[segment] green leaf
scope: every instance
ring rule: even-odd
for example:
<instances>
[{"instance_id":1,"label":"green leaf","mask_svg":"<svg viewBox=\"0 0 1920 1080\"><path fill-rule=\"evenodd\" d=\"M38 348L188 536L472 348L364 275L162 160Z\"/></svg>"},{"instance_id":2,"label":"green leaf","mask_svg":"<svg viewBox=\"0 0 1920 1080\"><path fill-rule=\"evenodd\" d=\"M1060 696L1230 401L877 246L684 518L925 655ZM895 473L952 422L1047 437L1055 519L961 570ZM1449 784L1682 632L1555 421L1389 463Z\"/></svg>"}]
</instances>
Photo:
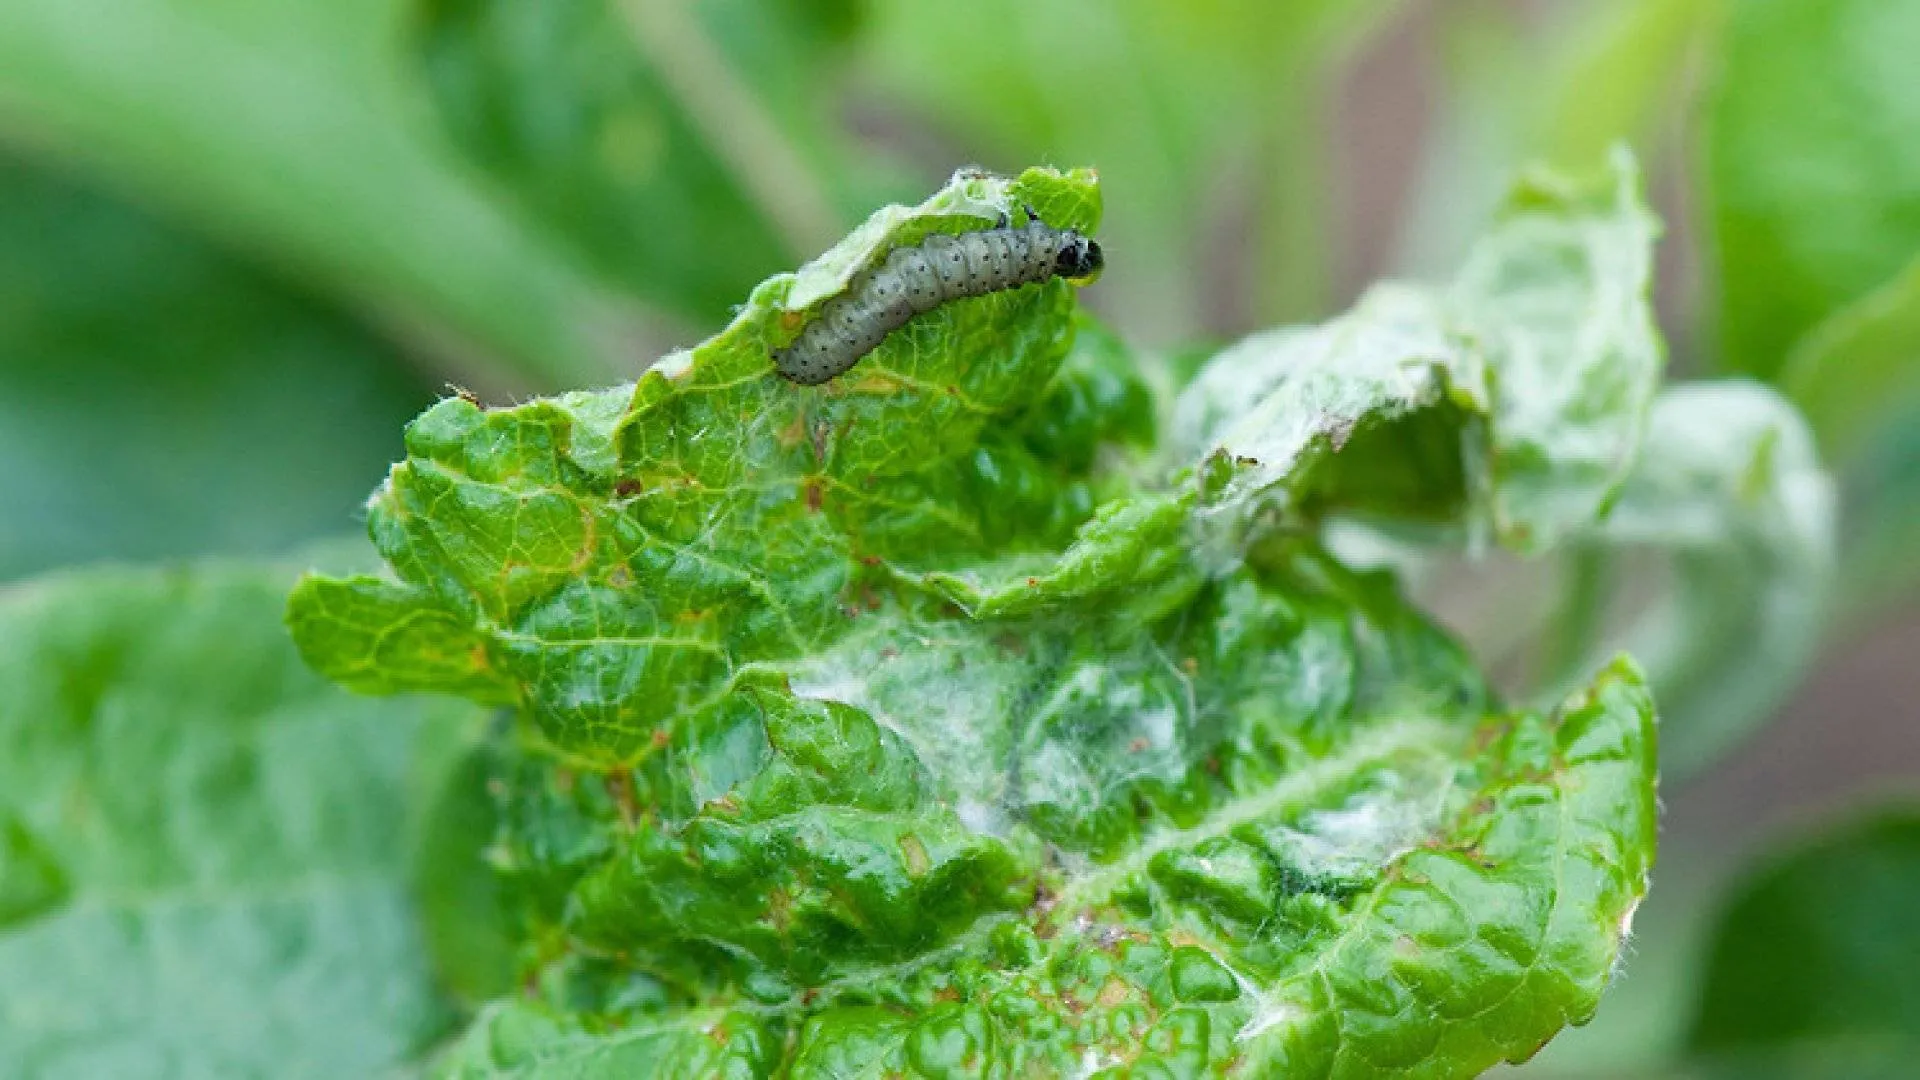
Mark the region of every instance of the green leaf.
<instances>
[{"instance_id":1,"label":"green leaf","mask_svg":"<svg viewBox=\"0 0 1920 1080\"><path fill-rule=\"evenodd\" d=\"M477 746L447 772L439 789L423 800L421 839L410 884L421 911L426 944L444 987L465 1005L474 1008L513 989L516 965L513 931L499 876L487 856L499 828L498 813L486 787L492 761L485 746Z\"/></svg>"},{"instance_id":2,"label":"green leaf","mask_svg":"<svg viewBox=\"0 0 1920 1080\"><path fill-rule=\"evenodd\" d=\"M1423 524L1490 536L1525 553L1572 549L1571 590L1590 588L1615 564L1650 551L1673 563L1673 579L1624 632L1602 635L1599 605L1569 603L1563 669L1543 681L1551 700L1579 683L1623 643L1646 662L1665 708L1667 765L1680 774L1698 769L1754 728L1806 670L1819 643L1834 566L1835 500L1804 422L1781 396L1757 385L1709 385L1656 393L1662 359L1647 300L1654 225L1640 202L1630 160L1621 155L1609 183L1583 187L1549 177L1522 182L1447 290L1378 287L1347 315L1326 325L1258 334L1213 360L1183 393L1174 421L1177 453L1213 455L1216 491L1203 514L1257 527L1276 508L1303 516L1350 515L1429 541L1406 526Z\"/></svg>"},{"instance_id":3,"label":"green leaf","mask_svg":"<svg viewBox=\"0 0 1920 1080\"><path fill-rule=\"evenodd\" d=\"M813 993L785 1067L792 1077L973 1074L1062 1075L1123 1068L1254 1075L1471 1076L1502 1058L1524 1059L1562 1025L1590 1017L1642 889L1654 838L1652 707L1630 665L1617 665L1555 714L1491 717L1476 728L1416 717L1375 724L1287 775L1246 775L1251 784L1187 828L1163 827L1122 858L1043 882L1039 903L1016 918L988 919L921 962L853 968ZM441 1065L443 1075L611 1077L641 1071L678 1075L769 1075L790 1024L786 1011L651 1007L615 1031L598 1033L550 1007L522 1002L492 1010Z\"/></svg>"},{"instance_id":4,"label":"green leaf","mask_svg":"<svg viewBox=\"0 0 1920 1080\"><path fill-rule=\"evenodd\" d=\"M396 353L343 318L142 213L9 158L0 150L0 507L0 580L63 564L112 558L176 557L211 551L273 555L311 537L345 531L400 444L396 427L430 399L429 383L406 370Z\"/></svg>"},{"instance_id":5,"label":"green leaf","mask_svg":"<svg viewBox=\"0 0 1920 1080\"><path fill-rule=\"evenodd\" d=\"M1920 888L1920 815L1897 806L1851 822L1772 858L1739 887L1724 912L1708 956L1704 985L1689 1048L1702 1062L1724 1067L1727 1075L1796 1075L1899 1076L1910 1072L1915 1051L1920 1051L1920 980L1910 959L1920 953L1920 931L1912 917L1912 898Z\"/></svg>"},{"instance_id":6,"label":"green leaf","mask_svg":"<svg viewBox=\"0 0 1920 1080\"><path fill-rule=\"evenodd\" d=\"M635 385L489 412L456 397L425 413L407 431L409 455L370 508L374 540L403 582L309 580L292 603L295 636L319 669L361 690L438 689L524 704L562 751L606 764L645 755L666 719L726 697L749 664L817 653L857 625L849 617L894 576L939 569L944 561L1063 541L1091 508L1091 474L1043 463L1011 420L1047 391L1074 335L1069 285L1061 282L965 300L917 319L831 388L801 391L772 373L768 351L790 342L812 309L890 247L940 228L976 227L1029 204L1055 226L1093 228L1099 213L1091 177L1035 170L1014 181L963 179L918 208L890 207L805 269L764 283L728 329L694 351L666 358ZM1105 407L1131 410L1123 396Z\"/></svg>"},{"instance_id":7,"label":"green leaf","mask_svg":"<svg viewBox=\"0 0 1920 1080\"><path fill-rule=\"evenodd\" d=\"M1633 160L1621 151L1602 181L1582 184L1543 173L1522 179L1452 285L1443 291L1380 286L1345 317L1316 328L1291 328L1258 335L1213 360L1182 395L1175 424L1176 454L1206 453L1234 464L1221 504L1282 502L1401 519L1451 521L1487 531L1522 551L1544 550L1603 515L1631 468L1664 359L1647 306L1654 223L1641 202Z\"/></svg>"},{"instance_id":8,"label":"green leaf","mask_svg":"<svg viewBox=\"0 0 1920 1080\"><path fill-rule=\"evenodd\" d=\"M1196 381L1164 476L1143 462L1150 413L1118 343L1077 317L1063 281L958 301L916 318L838 380L802 389L773 374L769 357L861 269L935 229L979 228L1026 204L1055 226L1096 227L1100 194L1090 174L1034 169L1008 180L961 177L919 207L887 207L813 264L763 283L727 331L622 387L491 411L451 398L419 417L369 520L393 577L306 578L288 604L296 641L314 666L361 690L438 689L519 706L520 725L489 744L499 833L493 848L529 994L491 1007L441 1063L449 1075L613 1075L623 1070L807 1077L984 1069L1053 1076L1104 1068L1461 1076L1525 1055L1595 1009L1644 881L1654 842L1652 706L1636 669L1622 661L1548 715L1500 710L1460 649L1404 602L1390 576L1354 573L1325 552L1307 510L1353 509L1501 528L1517 542L1550 539L1601 511L1630 460L1659 360L1644 319L1646 221L1625 163L1596 187L1534 180L1453 290L1387 293L1335 327L1278 334L1331 343L1301 355L1256 341L1221 356ZM1227 386L1249 360L1261 379ZM1435 467L1454 482L1425 492Z\"/></svg>"},{"instance_id":9,"label":"green leaf","mask_svg":"<svg viewBox=\"0 0 1920 1080\"><path fill-rule=\"evenodd\" d=\"M582 1080L641 1076L745 1078L770 1075L780 1057L780 1038L752 1014L717 1010L689 1011L666 1019L634 1025L612 1034L586 1033L534 1005L507 1001L488 1010L437 1063L436 1076L466 1080L567 1076Z\"/></svg>"},{"instance_id":10,"label":"green leaf","mask_svg":"<svg viewBox=\"0 0 1920 1080\"><path fill-rule=\"evenodd\" d=\"M453 1017L434 986L406 890L412 792L444 771L450 749L473 728L473 710L453 702L355 700L306 671L277 623L288 574L263 568L209 567L175 570L106 570L47 578L8 589L0 600L0 739L9 749L0 762L0 1060L21 1077L190 1075L369 1076L417 1056Z\"/></svg>"},{"instance_id":11,"label":"green leaf","mask_svg":"<svg viewBox=\"0 0 1920 1080\"><path fill-rule=\"evenodd\" d=\"M1893 279L1920 252L1920 153L1910 135L1920 124L1920 88L1911 77L1911 58L1920 47L1920 6L1876 0L1836 0L1826 3L1769 0L1732 5L1708 113L1706 189L1713 223L1711 266L1720 288L1720 328L1723 367L1772 379L1798 341L1821 322Z\"/></svg>"},{"instance_id":12,"label":"green leaf","mask_svg":"<svg viewBox=\"0 0 1920 1080\"><path fill-rule=\"evenodd\" d=\"M0 7L0 134L86 168L103 180L153 202L267 262L290 268L343 300L436 341L467 348L468 370L501 382L501 365L519 382L550 386L603 379L627 368L620 344L633 331L633 311L472 177L435 131L407 58L408 6L375 0L311 4L288 0L125 5L109 0L21 0Z\"/></svg>"}]
</instances>

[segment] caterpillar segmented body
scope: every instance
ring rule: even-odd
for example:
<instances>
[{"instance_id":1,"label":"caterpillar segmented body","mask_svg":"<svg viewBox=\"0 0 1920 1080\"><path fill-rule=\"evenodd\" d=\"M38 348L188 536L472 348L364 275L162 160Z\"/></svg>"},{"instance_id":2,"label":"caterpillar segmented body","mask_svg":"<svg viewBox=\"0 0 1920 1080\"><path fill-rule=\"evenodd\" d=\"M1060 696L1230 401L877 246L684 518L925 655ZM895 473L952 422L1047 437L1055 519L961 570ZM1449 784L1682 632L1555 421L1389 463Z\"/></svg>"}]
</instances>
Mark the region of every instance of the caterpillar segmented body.
<instances>
[{"instance_id":1,"label":"caterpillar segmented body","mask_svg":"<svg viewBox=\"0 0 1920 1080\"><path fill-rule=\"evenodd\" d=\"M857 275L841 295L828 302L787 348L774 352L775 367L783 377L802 385L818 385L846 371L910 319L949 301L1011 289L1057 277L1086 278L1102 269L1103 257L1099 244L1076 230L1052 228L1030 214L1025 226L1010 225L959 234L932 234L918 245L894 249L880 265Z\"/></svg>"}]
</instances>

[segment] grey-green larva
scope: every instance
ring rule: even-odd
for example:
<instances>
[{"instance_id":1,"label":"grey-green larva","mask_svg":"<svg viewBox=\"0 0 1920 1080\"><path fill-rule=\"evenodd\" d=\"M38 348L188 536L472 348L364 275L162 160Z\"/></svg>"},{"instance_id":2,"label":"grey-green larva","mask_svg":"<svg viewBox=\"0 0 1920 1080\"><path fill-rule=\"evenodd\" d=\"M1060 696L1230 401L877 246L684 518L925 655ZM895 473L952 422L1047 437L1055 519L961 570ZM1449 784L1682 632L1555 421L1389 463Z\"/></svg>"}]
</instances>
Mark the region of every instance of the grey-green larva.
<instances>
[{"instance_id":1,"label":"grey-green larva","mask_svg":"<svg viewBox=\"0 0 1920 1080\"><path fill-rule=\"evenodd\" d=\"M787 348L774 352L775 367L782 376L801 385L818 385L846 371L911 318L952 300L1010 289L1060 276L1071 279L1086 278L1101 270L1104 258L1098 243L1076 230L1051 228L1030 212L1025 226L1006 225L967 233L930 235L918 245L893 249L880 265L856 275L842 294L828 302Z\"/></svg>"}]
</instances>

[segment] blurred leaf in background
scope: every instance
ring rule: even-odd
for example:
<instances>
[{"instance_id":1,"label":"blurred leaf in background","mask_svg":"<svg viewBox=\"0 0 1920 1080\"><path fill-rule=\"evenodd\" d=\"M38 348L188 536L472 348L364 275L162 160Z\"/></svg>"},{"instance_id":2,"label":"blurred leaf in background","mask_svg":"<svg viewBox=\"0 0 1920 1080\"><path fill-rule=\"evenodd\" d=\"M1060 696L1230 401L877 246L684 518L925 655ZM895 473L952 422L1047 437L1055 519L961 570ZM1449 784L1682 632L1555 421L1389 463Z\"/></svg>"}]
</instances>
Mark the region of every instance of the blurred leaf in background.
<instances>
[{"instance_id":1,"label":"blurred leaf in background","mask_svg":"<svg viewBox=\"0 0 1920 1080\"><path fill-rule=\"evenodd\" d=\"M1584 549L1562 568L1570 598L1555 627L1568 663L1548 686L1576 684L1600 660L1623 648L1645 658L1662 704L1662 769L1667 777L1688 777L1715 762L1771 716L1818 655L1834 562L1834 494L1804 421L1779 393L1746 379L1686 384L1665 390L1654 402L1638 464L1606 518L1586 536ZM1625 627L1603 631L1607 594L1625 589L1634 559L1648 557L1667 564L1661 587Z\"/></svg>"},{"instance_id":2,"label":"blurred leaf in background","mask_svg":"<svg viewBox=\"0 0 1920 1080\"><path fill-rule=\"evenodd\" d=\"M1448 265L1495 206L1511 172L1524 161L1545 160L1563 167L1583 167L1599 160L1616 144L1630 145L1645 164L1656 191L1674 166L1689 82L1717 27L1725 0L1619 0L1531 5L1524 9L1503 0L1461 0L1431 8L1432 34L1422 42L1438 59L1436 106L1424 136L1428 145L1401 242L1400 269L1421 272Z\"/></svg>"},{"instance_id":3,"label":"blurred leaf in background","mask_svg":"<svg viewBox=\"0 0 1920 1080\"><path fill-rule=\"evenodd\" d=\"M281 268L434 351L457 379L492 386L549 387L607 382L660 351L632 339L644 329L634 303L585 271L569 253L515 214L467 169L436 127L405 45L406 7L386 0L343 0L322 4L277 0L126 4L111 0L11 0L0 6L0 136L83 168L118 190L132 192L252 257Z\"/></svg>"},{"instance_id":4,"label":"blurred leaf in background","mask_svg":"<svg viewBox=\"0 0 1920 1080\"><path fill-rule=\"evenodd\" d=\"M1733 5L1722 50L1720 74L1706 107L1707 155L1703 183L1712 218L1711 266L1719 287L1718 325L1723 367L1779 381L1805 407L1824 450L1847 475L1847 543L1865 558L1846 558L1848 596L1865 607L1883 605L1920 574L1920 448L1910 434L1920 417L1920 144L1920 79L1914 78L1914 57L1920 54L1920 4L1882 0L1768 0Z\"/></svg>"},{"instance_id":5,"label":"blurred leaf in background","mask_svg":"<svg viewBox=\"0 0 1920 1080\"><path fill-rule=\"evenodd\" d=\"M1331 176L1327 122L1330 80L1352 45L1401 5L1395 0L1219 0L1178 4L1155 0L984 0L964 5L875 0L864 51L873 84L868 101L892 126L931 129L920 138L999 167L1031 161L1092 164L1111 190L1125 192L1102 229L1114 253L1103 281L1107 308L1128 336L1169 345L1203 332L1234 333L1280 320L1324 316L1331 306L1328 212L1337 193Z\"/></svg>"},{"instance_id":6,"label":"blurred leaf in background","mask_svg":"<svg viewBox=\"0 0 1920 1080\"><path fill-rule=\"evenodd\" d=\"M476 710L449 700L356 698L323 682L301 663L279 624L289 570L234 565L176 570L99 570L53 576L0 594L0 812L0 1062L9 1077L254 1076L323 1077L380 1075L423 1051L455 1018L436 984L406 888L423 794L436 788L480 719Z\"/></svg>"},{"instance_id":7,"label":"blurred leaf in background","mask_svg":"<svg viewBox=\"0 0 1920 1080\"><path fill-rule=\"evenodd\" d=\"M1914 79L1914 57L1920 54L1920 5L1884 0L1758 0L1734 5L1721 52L1721 73L1706 110L1709 123L1705 177L1714 225L1713 246L1725 367L1769 377L1779 374L1796 342L1832 314L1891 280L1920 252L1920 123L1920 80Z\"/></svg>"},{"instance_id":8,"label":"blurred leaf in background","mask_svg":"<svg viewBox=\"0 0 1920 1080\"><path fill-rule=\"evenodd\" d=\"M532 5L504 0L428 0L419 25L421 64L440 116L463 150L502 184L503 189L607 279L700 325L715 325L762 278L825 250L867 207L907 191L845 132L830 111L835 74L861 21L860 6L845 2L814 5L783 0L722 0L694 5L671 0L570 0Z\"/></svg>"},{"instance_id":9,"label":"blurred leaf in background","mask_svg":"<svg viewBox=\"0 0 1920 1080\"><path fill-rule=\"evenodd\" d=\"M0 508L0 580L63 564L101 559L281 551L306 538L354 529L365 491L400 448L400 425L432 396L430 380L399 362L394 350L342 316L140 211L0 153Z\"/></svg>"},{"instance_id":10,"label":"blurred leaf in background","mask_svg":"<svg viewBox=\"0 0 1920 1080\"><path fill-rule=\"evenodd\" d=\"M1714 1076L1909 1077L1920 1048L1920 924L1913 914L1920 892L1920 811L1905 805L1852 821L1804 844L1753 874L1736 892L1720 920L1706 964L1706 979L1688 1048Z\"/></svg>"}]
</instances>

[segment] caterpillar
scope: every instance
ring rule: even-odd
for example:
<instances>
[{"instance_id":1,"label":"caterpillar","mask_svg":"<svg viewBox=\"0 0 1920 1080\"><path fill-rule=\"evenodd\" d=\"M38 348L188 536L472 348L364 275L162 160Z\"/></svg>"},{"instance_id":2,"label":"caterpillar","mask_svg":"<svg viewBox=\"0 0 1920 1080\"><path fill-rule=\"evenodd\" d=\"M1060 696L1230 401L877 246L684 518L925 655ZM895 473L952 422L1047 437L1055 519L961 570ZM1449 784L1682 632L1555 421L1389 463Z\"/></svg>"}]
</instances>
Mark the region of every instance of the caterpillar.
<instances>
[{"instance_id":1,"label":"caterpillar","mask_svg":"<svg viewBox=\"0 0 1920 1080\"><path fill-rule=\"evenodd\" d=\"M1104 267L1100 245L1075 229L1054 229L1027 210L1028 223L1015 228L1004 219L997 227L960 234L932 234L918 245L893 249L880 265L856 275L843 294L828 302L790 345L772 354L778 374L799 385L818 385L846 371L913 317L953 300L1007 290L1056 277L1086 279Z\"/></svg>"}]
</instances>

